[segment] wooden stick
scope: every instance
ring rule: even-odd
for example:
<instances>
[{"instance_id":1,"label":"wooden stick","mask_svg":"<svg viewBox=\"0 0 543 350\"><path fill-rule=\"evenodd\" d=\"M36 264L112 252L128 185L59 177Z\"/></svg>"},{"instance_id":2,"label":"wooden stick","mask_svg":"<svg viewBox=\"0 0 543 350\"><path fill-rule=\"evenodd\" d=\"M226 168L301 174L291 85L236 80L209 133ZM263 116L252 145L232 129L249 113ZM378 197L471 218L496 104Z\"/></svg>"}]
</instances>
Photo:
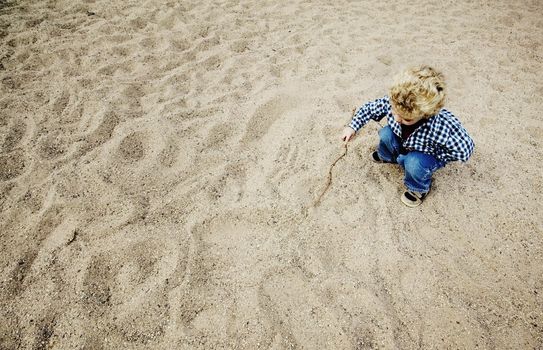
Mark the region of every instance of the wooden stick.
<instances>
[{"instance_id":1,"label":"wooden stick","mask_svg":"<svg viewBox=\"0 0 543 350\"><path fill-rule=\"evenodd\" d=\"M325 187L315 202L314 201L313 207L315 207L319 205L322 198L327 191L331 185L332 181L332 170L338 161L345 157L348 151L348 147L346 142L343 147L344 147L344 151L332 164L329 169L327 181Z\"/></svg>"},{"instance_id":2,"label":"wooden stick","mask_svg":"<svg viewBox=\"0 0 543 350\"><path fill-rule=\"evenodd\" d=\"M344 147L344 151L332 164L329 169L327 181L325 187L314 203L313 202L313 207L317 207L320 203L322 198L327 191L331 185L332 181L332 170L338 161L345 157L348 151L348 146L346 141L343 146ZM353 108L352 113L351 120L354 116L357 108Z\"/></svg>"}]
</instances>

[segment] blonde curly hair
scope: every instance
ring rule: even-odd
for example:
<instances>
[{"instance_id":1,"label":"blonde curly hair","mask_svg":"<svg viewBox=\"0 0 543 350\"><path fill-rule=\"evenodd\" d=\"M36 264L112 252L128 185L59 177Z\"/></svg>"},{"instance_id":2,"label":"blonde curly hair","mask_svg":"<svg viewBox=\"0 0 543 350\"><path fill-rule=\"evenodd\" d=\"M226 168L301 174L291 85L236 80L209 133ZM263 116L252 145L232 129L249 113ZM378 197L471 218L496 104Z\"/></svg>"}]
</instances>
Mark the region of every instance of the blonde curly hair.
<instances>
[{"instance_id":1,"label":"blonde curly hair","mask_svg":"<svg viewBox=\"0 0 543 350\"><path fill-rule=\"evenodd\" d=\"M428 118L438 113L444 104L445 96L445 83L443 74L428 66L421 66L408 69L395 77L395 81L389 91L390 100L394 112L398 114L404 119L410 121L417 121L424 118Z\"/></svg>"}]
</instances>

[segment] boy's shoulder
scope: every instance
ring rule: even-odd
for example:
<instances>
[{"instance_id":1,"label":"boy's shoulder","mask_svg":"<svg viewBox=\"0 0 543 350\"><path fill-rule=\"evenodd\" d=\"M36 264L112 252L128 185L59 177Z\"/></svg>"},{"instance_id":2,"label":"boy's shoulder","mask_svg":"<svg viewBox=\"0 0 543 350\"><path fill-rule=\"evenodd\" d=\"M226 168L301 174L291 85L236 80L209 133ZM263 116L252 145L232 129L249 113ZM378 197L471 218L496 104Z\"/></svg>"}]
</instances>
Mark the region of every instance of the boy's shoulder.
<instances>
[{"instance_id":1,"label":"boy's shoulder","mask_svg":"<svg viewBox=\"0 0 543 350\"><path fill-rule=\"evenodd\" d=\"M462 135L466 136L467 132L460 121L453 113L443 107L438 114L429 119L429 128L434 138L441 142L445 142L453 135Z\"/></svg>"},{"instance_id":2,"label":"boy's shoulder","mask_svg":"<svg viewBox=\"0 0 543 350\"><path fill-rule=\"evenodd\" d=\"M442 108L435 116L431 117L429 121L433 124L437 126L438 125L442 125L445 127L451 127L457 125L461 125L461 123L457 117L450 111L444 108Z\"/></svg>"}]
</instances>

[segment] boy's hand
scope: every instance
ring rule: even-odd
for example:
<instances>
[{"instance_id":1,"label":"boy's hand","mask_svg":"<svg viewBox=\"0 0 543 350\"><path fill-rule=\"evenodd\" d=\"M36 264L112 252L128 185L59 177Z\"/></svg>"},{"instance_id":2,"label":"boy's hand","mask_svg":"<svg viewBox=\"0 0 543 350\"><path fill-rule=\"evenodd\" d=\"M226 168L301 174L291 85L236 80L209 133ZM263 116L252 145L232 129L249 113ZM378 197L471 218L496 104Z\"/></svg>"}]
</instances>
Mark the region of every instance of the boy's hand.
<instances>
[{"instance_id":1,"label":"boy's hand","mask_svg":"<svg viewBox=\"0 0 543 350\"><path fill-rule=\"evenodd\" d=\"M351 140L354 136L355 135L355 131L351 128L349 127L345 127L342 134L342 139L345 143L345 144Z\"/></svg>"}]
</instances>

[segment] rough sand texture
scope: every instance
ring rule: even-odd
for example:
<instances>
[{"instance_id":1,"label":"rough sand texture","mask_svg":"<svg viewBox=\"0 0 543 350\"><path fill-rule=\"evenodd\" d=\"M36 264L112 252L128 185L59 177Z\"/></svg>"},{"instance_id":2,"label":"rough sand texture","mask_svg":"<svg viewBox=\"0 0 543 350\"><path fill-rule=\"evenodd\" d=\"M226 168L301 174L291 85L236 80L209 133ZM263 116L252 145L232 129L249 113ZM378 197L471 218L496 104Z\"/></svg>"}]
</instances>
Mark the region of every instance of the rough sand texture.
<instances>
[{"instance_id":1,"label":"rough sand texture","mask_svg":"<svg viewBox=\"0 0 543 350\"><path fill-rule=\"evenodd\" d=\"M542 1L297 1L241 1L1 0L0 5L0 284L0 349L223 349L542 349L543 327L542 95L543 9ZM355 106L384 95L393 75L404 67L425 62L445 72L449 84L447 108L457 114L476 141L476 152L467 164L451 164L436 174L433 192L421 208L409 209L401 204L402 173L397 166L372 164L367 157L377 143L378 123L369 124L351 144L347 156L336 164L332 185L317 208L309 207L325 184L329 165L343 152L339 134Z\"/></svg>"}]
</instances>

